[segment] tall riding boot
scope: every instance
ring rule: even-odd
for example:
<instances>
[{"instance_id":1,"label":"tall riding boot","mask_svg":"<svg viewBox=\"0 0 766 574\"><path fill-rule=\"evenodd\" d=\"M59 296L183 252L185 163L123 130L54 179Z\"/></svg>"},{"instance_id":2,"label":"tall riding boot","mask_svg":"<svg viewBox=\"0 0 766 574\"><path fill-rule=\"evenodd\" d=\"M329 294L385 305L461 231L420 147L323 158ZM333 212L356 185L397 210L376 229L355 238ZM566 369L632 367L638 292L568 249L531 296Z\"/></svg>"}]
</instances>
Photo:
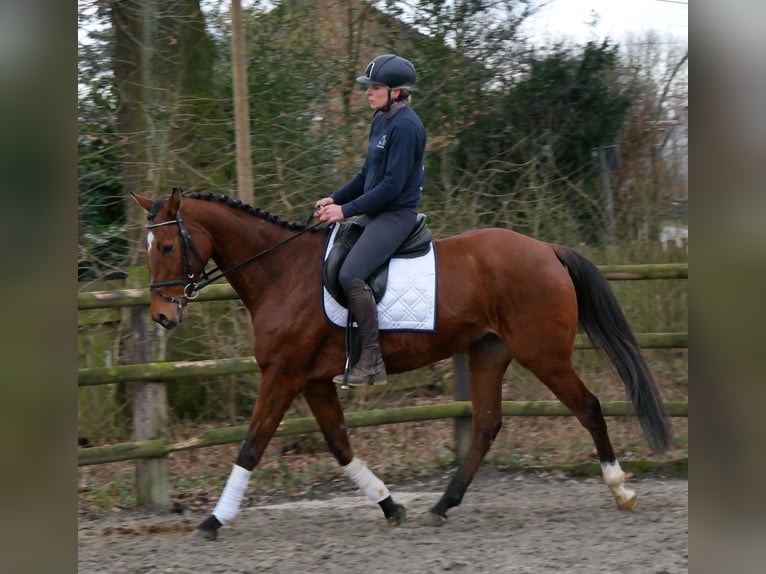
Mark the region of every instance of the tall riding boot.
<instances>
[{"instance_id":1,"label":"tall riding boot","mask_svg":"<svg viewBox=\"0 0 766 574\"><path fill-rule=\"evenodd\" d=\"M348 308L356 322L358 326L361 348L359 360L349 371L347 380L348 386L359 386L367 384L387 384L385 365L382 359L379 342L377 307L370 287L361 279L353 279L345 293L348 303ZM343 373L334 377L334 383L343 384Z\"/></svg>"}]
</instances>

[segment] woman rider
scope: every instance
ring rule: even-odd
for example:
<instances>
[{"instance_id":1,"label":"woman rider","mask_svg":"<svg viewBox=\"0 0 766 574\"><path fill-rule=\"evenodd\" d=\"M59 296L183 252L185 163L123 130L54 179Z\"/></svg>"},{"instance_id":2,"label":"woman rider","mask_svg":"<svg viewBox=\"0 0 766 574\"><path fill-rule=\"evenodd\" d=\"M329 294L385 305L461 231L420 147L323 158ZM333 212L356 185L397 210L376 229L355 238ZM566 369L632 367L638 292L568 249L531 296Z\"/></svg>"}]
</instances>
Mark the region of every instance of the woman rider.
<instances>
[{"instance_id":1,"label":"woman rider","mask_svg":"<svg viewBox=\"0 0 766 574\"><path fill-rule=\"evenodd\" d=\"M360 358L349 371L347 381L350 386L386 383L386 372L379 344L377 309L367 278L390 258L414 228L421 199L424 177L425 129L418 116L408 105L416 77L414 67L407 59L391 54L385 54L372 59L356 82L367 86L366 95L370 106L374 111L365 161L360 172L334 193L316 202L316 214L322 222L335 223L354 216L360 216L355 222L364 227L362 234L347 256L340 270L339 281L348 303L349 310L357 322L361 344ZM344 381L342 373L333 378L338 385Z\"/></svg>"}]
</instances>

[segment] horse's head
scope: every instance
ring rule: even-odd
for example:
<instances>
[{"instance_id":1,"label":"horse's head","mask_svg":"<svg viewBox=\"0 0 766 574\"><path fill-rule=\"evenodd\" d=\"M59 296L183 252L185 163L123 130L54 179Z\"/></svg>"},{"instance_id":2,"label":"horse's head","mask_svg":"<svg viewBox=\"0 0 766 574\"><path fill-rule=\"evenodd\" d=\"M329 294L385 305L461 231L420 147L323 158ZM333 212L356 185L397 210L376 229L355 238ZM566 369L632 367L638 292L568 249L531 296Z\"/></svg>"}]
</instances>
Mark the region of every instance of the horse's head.
<instances>
[{"instance_id":1,"label":"horse's head","mask_svg":"<svg viewBox=\"0 0 766 574\"><path fill-rule=\"evenodd\" d=\"M188 315L187 302L197 296L196 284L209 257L209 245L202 234L198 233L197 241L192 237L193 225L185 222L182 216L182 199L180 189L174 188L171 194L166 198L155 201L132 192L133 199L148 212L147 223L147 249L150 274L151 306L151 318L167 329L172 329L182 322Z\"/></svg>"}]
</instances>

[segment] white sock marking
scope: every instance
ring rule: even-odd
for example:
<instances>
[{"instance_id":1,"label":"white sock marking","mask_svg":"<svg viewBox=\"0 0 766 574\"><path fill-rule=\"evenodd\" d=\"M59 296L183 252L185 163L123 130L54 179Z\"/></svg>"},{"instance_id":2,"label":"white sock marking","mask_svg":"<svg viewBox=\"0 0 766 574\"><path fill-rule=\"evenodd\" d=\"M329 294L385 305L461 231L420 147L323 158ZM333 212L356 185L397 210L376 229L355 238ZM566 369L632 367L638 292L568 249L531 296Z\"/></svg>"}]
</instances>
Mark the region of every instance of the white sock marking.
<instances>
[{"instance_id":1,"label":"white sock marking","mask_svg":"<svg viewBox=\"0 0 766 574\"><path fill-rule=\"evenodd\" d=\"M618 461L612 463L601 463L603 477L605 482L611 490L617 502L620 504L635 498L635 491L624 486L625 474L621 468Z\"/></svg>"}]
</instances>

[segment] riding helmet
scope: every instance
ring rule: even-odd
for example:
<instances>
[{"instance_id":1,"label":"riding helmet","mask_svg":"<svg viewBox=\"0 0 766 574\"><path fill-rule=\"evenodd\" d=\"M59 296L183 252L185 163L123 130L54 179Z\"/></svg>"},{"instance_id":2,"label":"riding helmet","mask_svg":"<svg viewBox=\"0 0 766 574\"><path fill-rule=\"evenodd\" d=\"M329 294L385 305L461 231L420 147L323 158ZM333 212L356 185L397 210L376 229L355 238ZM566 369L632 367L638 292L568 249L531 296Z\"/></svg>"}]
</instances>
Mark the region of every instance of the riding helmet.
<instances>
[{"instance_id":1,"label":"riding helmet","mask_svg":"<svg viewBox=\"0 0 766 574\"><path fill-rule=\"evenodd\" d=\"M411 62L399 56L391 54L386 54L375 57L366 67L363 75L358 77L356 81L366 85L384 85L392 89L397 88L410 88L414 87L416 78L415 69Z\"/></svg>"}]
</instances>

